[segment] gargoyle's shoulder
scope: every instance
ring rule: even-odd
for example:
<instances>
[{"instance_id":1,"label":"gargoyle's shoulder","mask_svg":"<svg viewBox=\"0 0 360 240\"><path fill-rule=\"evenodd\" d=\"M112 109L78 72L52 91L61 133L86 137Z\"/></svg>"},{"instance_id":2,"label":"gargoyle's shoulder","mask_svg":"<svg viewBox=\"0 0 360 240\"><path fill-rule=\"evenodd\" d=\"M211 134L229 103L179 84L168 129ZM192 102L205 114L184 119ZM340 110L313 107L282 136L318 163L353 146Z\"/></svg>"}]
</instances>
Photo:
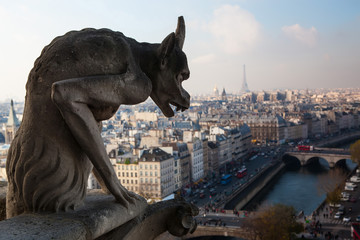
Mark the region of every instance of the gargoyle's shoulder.
<instances>
[{"instance_id":1,"label":"gargoyle's shoulder","mask_svg":"<svg viewBox=\"0 0 360 240\"><path fill-rule=\"evenodd\" d=\"M78 36L96 35L105 35L112 36L125 37L124 34L118 31L114 31L110 29L106 28L97 29L93 28L85 28L81 30L76 30L70 31L65 34L62 36L60 37L71 37L75 36L80 37Z\"/></svg>"}]
</instances>

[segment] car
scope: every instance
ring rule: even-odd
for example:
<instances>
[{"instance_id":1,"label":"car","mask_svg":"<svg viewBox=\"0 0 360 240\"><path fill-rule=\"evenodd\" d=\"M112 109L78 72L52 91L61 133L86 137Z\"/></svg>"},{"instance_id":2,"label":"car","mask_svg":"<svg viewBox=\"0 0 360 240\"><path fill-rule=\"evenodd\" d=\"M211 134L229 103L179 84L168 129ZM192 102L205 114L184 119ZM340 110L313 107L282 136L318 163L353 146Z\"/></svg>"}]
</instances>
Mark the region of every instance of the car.
<instances>
[{"instance_id":1,"label":"car","mask_svg":"<svg viewBox=\"0 0 360 240\"><path fill-rule=\"evenodd\" d=\"M349 197L342 197L341 196L340 201L349 201Z\"/></svg>"},{"instance_id":2,"label":"car","mask_svg":"<svg viewBox=\"0 0 360 240\"><path fill-rule=\"evenodd\" d=\"M350 197L350 194L347 192L341 192L341 196L344 197Z\"/></svg>"},{"instance_id":3,"label":"car","mask_svg":"<svg viewBox=\"0 0 360 240\"><path fill-rule=\"evenodd\" d=\"M340 206L338 210L339 213L341 214L345 214L345 207L344 206Z\"/></svg>"},{"instance_id":4,"label":"car","mask_svg":"<svg viewBox=\"0 0 360 240\"><path fill-rule=\"evenodd\" d=\"M209 191L211 196L212 195L213 196L217 194L216 190L213 188L212 187Z\"/></svg>"},{"instance_id":5,"label":"car","mask_svg":"<svg viewBox=\"0 0 360 240\"><path fill-rule=\"evenodd\" d=\"M360 178L356 176L352 176L350 179L351 182L358 183L360 182Z\"/></svg>"},{"instance_id":6,"label":"car","mask_svg":"<svg viewBox=\"0 0 360 240\"><path fill-rule=\"evenodd\" d=\"M334 219L340 219L341 215L341 214L342 213L338 212L334 215Z\"/></svg>"},{"instance_id":7,"label":"car","mask_svg":"<svg viewBox=\"0 0 360 240\"><path fill-rule=\"evenodd\" d=\"M356 188L357 186L358 185L352 182L346 182L345 185L351 187Z\"/></svg>"},{"instance_id":8,"label":"car","mask_svg":"<svg viewBox=\"0 0 360 240\"><path fill-rule=\"evenodd\" d=\"M330 203L329 205L330 207L334 207L337 208L341 206L341 204L335 203Z\"/></svg>"},{"instance_id":9,"label":"car","mask_svg":"<svg viewBox=\"0 0 360 240\"><path fill-rule=\"evenodd\" d=\"M356 218L356 222L360 222L360 216L359 214Z\"/></svg>"},{"instance_id":10,"label":"car","mask_svg":"<svg viewBox=\"0 0 360 240\"><path fill-rule=\"evenodd\" d=\"M351 217L350 216L346 216L344 217L343 218L343 222L350 222L351 221Z\"/></svg>"},{"instance_id":11,"label":"car","mask_svg":"<svg viewBox=\"0 0 360 240\"><path fill-rule=\"evenodd\" d=\"M354 191L354 187L347 186L346 185L344 189L348 191Z\"/></svg>"}]
</instances>

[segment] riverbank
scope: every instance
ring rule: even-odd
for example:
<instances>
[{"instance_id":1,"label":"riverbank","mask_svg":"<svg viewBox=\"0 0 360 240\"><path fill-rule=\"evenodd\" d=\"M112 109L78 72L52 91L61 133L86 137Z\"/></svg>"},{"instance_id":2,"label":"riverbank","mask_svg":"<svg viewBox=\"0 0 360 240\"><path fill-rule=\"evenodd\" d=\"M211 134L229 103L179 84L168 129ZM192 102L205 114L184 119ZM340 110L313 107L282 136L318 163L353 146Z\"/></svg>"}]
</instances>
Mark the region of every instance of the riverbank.
<instances>
[{"instance_id":1,"label":"riverbank","mask_svg":"<svg viewBox=\"0 0 360 240\"><path fill-rule=\"evenodd\" d=\"M312 213L324 200L324 193L320 194L315 182L318 177L326 178L327 172L326 170L320 170L315 167L307 168L301 168L297 170L286 171L285 165L279 168L278 170L276 166L270 166L264 169L252 179L246 185L242 186L224 200L226 202L221 205L226 209L232 209L252 211L256 209L261 204L268 193L275 185L281 183L277 181L282 178L283 174L286 173L287 178L283 184L287 184L287 190L282 193L281 202L286 201L290 199L294 199L294 195L297 203L300 203L300 210L305 206L307 215ZM352 133L348 133L342 136L337 136L333 138L328 138L313 144L317 146L329 146L329 144L336 144L347 143L350 141L354 141L360 136L360 132L359 131ZM318 199L310 204L307 199L316 195ZM303 175L307 177L311 176L308 182L302 182ZM295 175L300 180L289 183ZM279 156L278 161L279 165L283 156ZM299 197L298 193L303 191L303 193ZM307 193L307 192L309 188L313 189ZM269 202L271 205L272 201Z\"/></svg>"},{"instance_id":2,"label":"riverbank","mask_svg":"<svg viewBox=\"0 0 360 240\"><path fill-rule=\"evenodd\" d=\"M236 191L229 197L224 205L224 209L228 209L232 210L234 209L238 210L242 210L254 197L266 187L269 183L273 179L284 169L285 165L281 162L277 161L263 169L245 185L241 188Z\"/></svg>"}]
</instances>

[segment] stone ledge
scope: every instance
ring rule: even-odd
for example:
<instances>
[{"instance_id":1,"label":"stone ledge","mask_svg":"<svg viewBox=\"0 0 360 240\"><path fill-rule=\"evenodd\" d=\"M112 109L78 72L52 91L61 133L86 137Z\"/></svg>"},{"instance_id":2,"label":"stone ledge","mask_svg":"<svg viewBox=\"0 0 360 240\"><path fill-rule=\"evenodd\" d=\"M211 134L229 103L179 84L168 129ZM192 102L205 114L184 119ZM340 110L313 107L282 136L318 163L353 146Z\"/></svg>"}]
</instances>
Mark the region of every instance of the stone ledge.
<instances>
[{"instance_id":1,"label":"stone ledge","mask_svg":"<svg viewBox=\"0 0 360 240\"><path fill-rule=\"evenodd\" d=\"M176 199L149 205L144 201L140 201L135 204L130 205L128 209L117 203L112 195L97 194L88 196L84 202L84 206L72 211L55 213L29 213L20 215L6 220L0 221L0 239L16 240L31 239L43 240L48 239L71 240L82 240L93 239L104 240L119 239L134 240L143 239L141 240L153 239L167 231L176 236L182 236L188 233L192 233L196 228L196 224L193 217L199 213L197 207L184 201L183 199Z\"/></svg>"},{"instance_id":2,"label":"stone ledge","mask_svg":"<svg viewBox=\"0 0 360 240\"><path fill-rule=\"evenodd\" d=\"M0 239L62 239L66 240L87 239L94 239L122 225L132 219L143 214L147 205L145 201L134 205L130 205L128 210L121 205L116 203L112 195L91 195L86 198L84 206L76 210L67 212L40 214L32 213L20 215L0 222Z\"/></svg>"}]
</instances>

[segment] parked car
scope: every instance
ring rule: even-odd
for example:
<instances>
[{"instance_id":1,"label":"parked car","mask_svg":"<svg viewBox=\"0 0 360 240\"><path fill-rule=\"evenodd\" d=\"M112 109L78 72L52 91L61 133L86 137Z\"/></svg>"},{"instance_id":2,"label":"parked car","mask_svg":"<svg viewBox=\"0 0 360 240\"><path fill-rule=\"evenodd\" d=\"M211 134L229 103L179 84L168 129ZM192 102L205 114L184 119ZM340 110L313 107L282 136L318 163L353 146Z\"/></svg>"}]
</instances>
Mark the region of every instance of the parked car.
<instances>
[{"instance_id":1,"label":"parked car","mask_svg":"<svg viewBox=\"0 0 360 240\"><path fill-rule=\"evenodd\" d=\"M350 197L350 193L346 192L341 192L341 196L344 197Z\"/></svg>"},{"instance_id":2,"label":"parked car","mask_svg":"<svg viewBox=\"0 0 360 240\"><path fill-rule=\"evenodd\" d=\"M356 222L360 222L360 216L359 214L356 218Z\"/></svg>"},{"instance_id":3,"label":"parked car","mask_svg":"<svg viewBox=\"0 0 360 240\"><path fill-rule=\"evenodd\" d=\"M342 213L338 212L334 215L334 219L340 219L341 215L341 214Z\"/></svg>"},{"instance_id":4,"label":"parked car","mask_svg":"<svg viewBox=\"0 0 360 240\"><path fill-rule=\"evenodd\" d=\"M359 183L360 181L360 177L354 176L353 175L350 179L351 182Z\"/></svg>"},{"instance_id":5,"label":"parked car","mask_svg":"<svg viewBox=\"0 0 360 240\"><path fill-rule=\"evenodd\" d=\"M345 207L342 205L341 205L338 210L339 213L341 214L345 214Z\"/></svg>"},{"instance_id":6,"label":"parked car","mask_svg":"<svg viewBox=\"0 0 360 240\"><path fill-rule=\"evenodd\" d=\"M354 191L354 187L346 186L343 188L347 191Z\"/></svg>"},{"instance_id":7,"label":"parked car","mask_svg":"<svg viewBox=\"0 0 360 240\"><path fill-rule=\"evenodd\" d=\"M345 186L347 186L355 188L357 187L357 184L356 184L352 182L347 182L346 181Z\"/></svg>"},{"instance_id":8,"label":"parked car","mask_svg":"<svg viewBox=\"0 0 360 240\"><path fill-rule=\"evenodd\" d=\"M350 216L346 216L343 218L343 222L350 222L351 221L351 217Z\"/></svg>"},{"instance_id":9,"label":"parked car","mask_svg":"<svg viewBox=\"0 0 360 240\"><path fill-rule=\"evenodd\" d=\"M217 194L216 190L213 188L212 187L209 191L211 196L212 195L213 196Z\"/></svg>"},{"instance_id":10,"label":"parked car","mask_svg":"<svg viewBox=\"0 0 360 240\"><path fill-rule=\"evenodd\" d=\"M342 197L341 196L340 201L349 201L349 197Z\"/></svg>"},{"instance_id":11,"label":"parked car","mask_svg":"<svg viewBox=\"0 0 360 240\"><path fill-rule=\"evenodd\" d=\"M329 206L332 207L336 207L337 208L341 206L342 205L338 204L330 203Z\"/></svg>"}]
</instances>

